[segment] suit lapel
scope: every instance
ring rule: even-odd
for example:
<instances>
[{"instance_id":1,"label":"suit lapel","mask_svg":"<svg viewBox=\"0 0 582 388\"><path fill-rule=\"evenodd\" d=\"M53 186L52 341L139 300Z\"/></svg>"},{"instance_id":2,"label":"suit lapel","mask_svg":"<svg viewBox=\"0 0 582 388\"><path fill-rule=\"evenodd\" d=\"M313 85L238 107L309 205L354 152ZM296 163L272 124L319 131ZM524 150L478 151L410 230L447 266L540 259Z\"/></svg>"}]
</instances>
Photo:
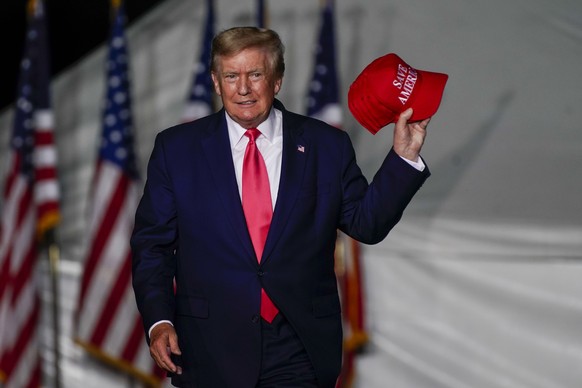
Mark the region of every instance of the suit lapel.
<instances>
[{"instance_id":1,"label":"suit lapel","mask_svg":"<svg viewBox=\"0 0 582 388\"><path fill-rule=\"evenodd\" d=\"M209 125L206 136L202 143L205 157L206 157L213 179L217 194L220 198L225 210L226 218L232 225L236 235L244 247L253 258L254 256L254 250L248 232L240 198L233 165L230 144L226 122L224 108L215 115L217 121Z\"/></svg>"},{"instance_id":2,"label":"suit lapel","mask_svg":"<svg viewBox=\"0 0 582 388\"><path fill-rule=\"evenodd\" d=\"M281 174L276 204L261 263L267 261L282 234L297 199L302 183L304 172L309 151L309 145L303 135L302 121L298 120L299 116L289 114L277 100L275 107L283 111L283 145Z\"/></svg>"}]
</instances>

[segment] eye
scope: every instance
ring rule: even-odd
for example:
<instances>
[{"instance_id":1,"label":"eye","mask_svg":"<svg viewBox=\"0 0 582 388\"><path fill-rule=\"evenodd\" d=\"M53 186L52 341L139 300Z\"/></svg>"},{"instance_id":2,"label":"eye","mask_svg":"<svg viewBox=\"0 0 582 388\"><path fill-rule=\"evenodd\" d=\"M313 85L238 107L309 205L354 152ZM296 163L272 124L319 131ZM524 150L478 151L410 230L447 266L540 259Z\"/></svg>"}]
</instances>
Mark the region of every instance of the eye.
<instances>
[{"instance_id":1,"label":"eye","mask_svg":"<svg viewBox=\"0 0 582 388\"><path fill-rule=\"evenodd\" d=\"M231 73L227 73L223 75L225 82L231 83L236 81L236 74Z\"/></svg>"}]
</instances>

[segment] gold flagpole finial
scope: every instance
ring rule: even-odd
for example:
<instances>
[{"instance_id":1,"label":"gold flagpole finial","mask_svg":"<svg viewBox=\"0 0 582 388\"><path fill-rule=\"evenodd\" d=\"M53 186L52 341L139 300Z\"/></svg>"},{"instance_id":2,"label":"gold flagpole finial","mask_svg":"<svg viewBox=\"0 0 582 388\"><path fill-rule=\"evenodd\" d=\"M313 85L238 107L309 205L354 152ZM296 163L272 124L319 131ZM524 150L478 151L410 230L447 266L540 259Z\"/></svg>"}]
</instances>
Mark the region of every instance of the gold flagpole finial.
<instances>
[{"instance_id":1,"label":"gold flagpole finial","mask_svg":"<svg viewBox=\"0 0 582 388\"><path fill-rule=\"evenodd\" d=\"M37 4L37 0L28 0L27 5L27 14L30 15L34 15L36 10Z\"/></svg>"}]
</instances>

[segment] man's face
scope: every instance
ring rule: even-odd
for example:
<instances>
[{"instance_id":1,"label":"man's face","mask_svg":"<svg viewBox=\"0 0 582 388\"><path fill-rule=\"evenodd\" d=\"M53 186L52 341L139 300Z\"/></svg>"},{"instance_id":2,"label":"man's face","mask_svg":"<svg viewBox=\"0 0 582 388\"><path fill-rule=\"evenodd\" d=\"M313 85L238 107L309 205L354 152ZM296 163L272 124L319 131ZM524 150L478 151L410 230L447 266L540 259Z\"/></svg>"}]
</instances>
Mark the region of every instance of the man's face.
<instances>
[{"instance_id":1,"label":"man's face","mask_svg":"<svg viewBox=\"0 0 582 388\"><path fill-rule=\"evenodd\" d=\"M212 73L212 78L216 92L221 98L226 111L233 120L245 128L252 128L256 127L267 118L275 96L280 90L282 79L275 79L269 64L267 52L259 48L250 48L228 57L218 57L217 71Z\"/></svg>"}]
</instances>

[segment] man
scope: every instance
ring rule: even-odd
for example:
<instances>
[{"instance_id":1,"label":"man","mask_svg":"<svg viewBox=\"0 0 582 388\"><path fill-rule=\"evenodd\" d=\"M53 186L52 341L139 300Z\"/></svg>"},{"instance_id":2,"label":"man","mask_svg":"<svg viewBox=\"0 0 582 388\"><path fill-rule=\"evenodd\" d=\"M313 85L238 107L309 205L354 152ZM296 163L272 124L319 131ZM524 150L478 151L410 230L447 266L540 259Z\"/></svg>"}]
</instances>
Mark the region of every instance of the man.
<instances>
[{"instance_id":1,"label":"man","mask_svg":"<svg viewBox=\"0 0 582 388\"><path fill-rule=\"evenodd\" d=\"M133 285L153 357L159 366L170 372L173 384L180 387L334 387L341 365L342 333L340 307L334 270L334 250L337 228L363 243L379 243L400 219L404 209L429 174L419 156L429 119L407 124L413 110L403 112L395 126L393 147L370 185L356 164L354 150L347 134L322 122L287 111L275 97L281 88L284 71L283 46L276 32L249 27L226 29L213 40L211 71L214 86L223 103L223 109L207 117L168 129L158 134L148 167L148 178L137 213L133 240Z\"/></svg>"}]
</instances>

